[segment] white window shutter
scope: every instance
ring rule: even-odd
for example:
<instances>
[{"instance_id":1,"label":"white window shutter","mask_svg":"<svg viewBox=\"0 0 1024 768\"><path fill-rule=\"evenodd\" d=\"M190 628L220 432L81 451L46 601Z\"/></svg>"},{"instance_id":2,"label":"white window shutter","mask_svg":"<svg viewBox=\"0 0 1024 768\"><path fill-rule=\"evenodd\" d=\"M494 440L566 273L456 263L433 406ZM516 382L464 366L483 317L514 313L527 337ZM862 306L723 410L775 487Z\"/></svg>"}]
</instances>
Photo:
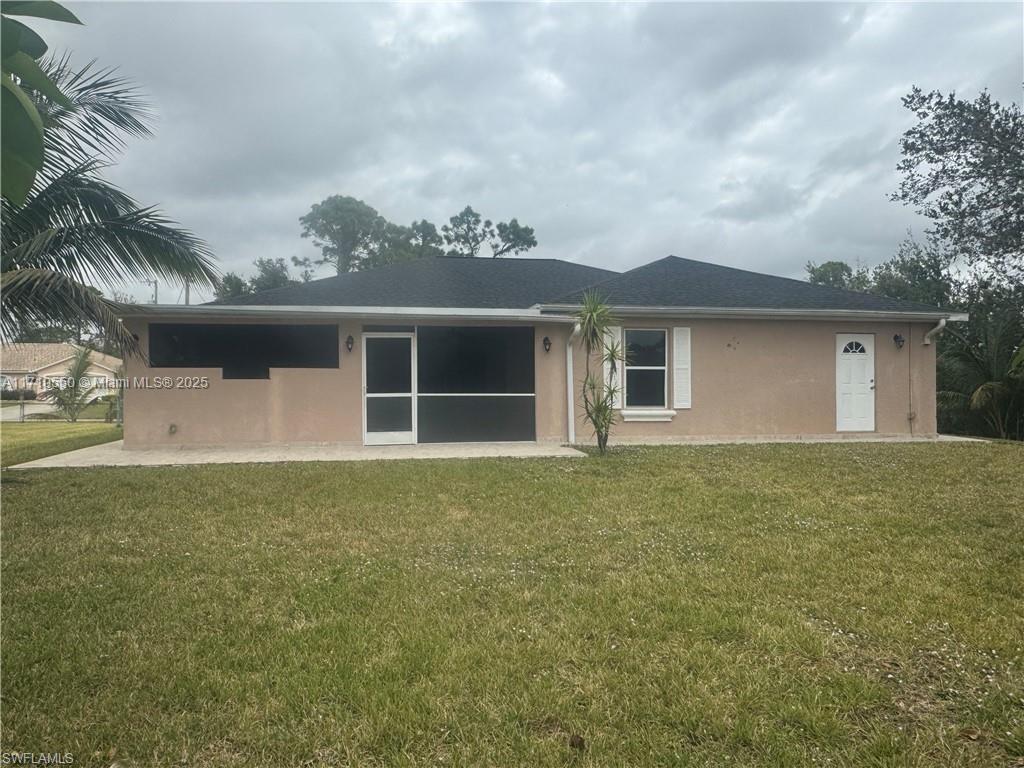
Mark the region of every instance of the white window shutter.
<instances>
[{"instance_id":1,"label":"white window shutter","mask_svg":"<svg viewBox=\"0 0 1024 768\"><path fill-rule=\"evenodd\" d=\"M691 409L691 333L689 327L673 327L673 408Z\"/></svg>"},{"instance_id":2,"label":"white window shutter","mask_svg":"<svg viewBox=\"0 0 1024 768\"><path fill-rule=\"evenodd\" d=\"M621 408L623 404L623 389L622 385L623 365L623 359L617 360L616 373L612 372L610 361L604 359L604 380L610 386L617 388L615 403L615 408ZM617 326L608 327L606 338L606 344L613 344L620 350L620 354L624 355L622 334L622 328Z\"/></svg>"}]
</instances>

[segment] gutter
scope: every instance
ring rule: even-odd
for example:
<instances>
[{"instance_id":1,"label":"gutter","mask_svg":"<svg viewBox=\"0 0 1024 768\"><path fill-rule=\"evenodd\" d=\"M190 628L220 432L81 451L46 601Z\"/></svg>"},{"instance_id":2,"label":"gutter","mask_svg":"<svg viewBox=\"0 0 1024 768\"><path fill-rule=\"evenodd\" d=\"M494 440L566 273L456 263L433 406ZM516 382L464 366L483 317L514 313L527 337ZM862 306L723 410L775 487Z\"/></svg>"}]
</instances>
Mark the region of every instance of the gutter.
<instances>
[{"instance_id":1,"label":"gutter","mask_svg":"<svg viewBox=\"0 0 1024 768\"><path fill-rule=\"evenodd\" d=\"M573 318L547 315L536 308L391 307L371 306L314 306L268 305L127 305L117 305L116 312L119 317L138 317L152 319L158 317L205 318L262 317L311 317L322 318L345 317L392 318L427 317L493 320L536 321L563 323L573 323Z\"/></svg>"},{"instance_id":2,"label":"gutter","mask_svg":"<svg viewBox=\"0 0 1024 768\"><path fill-rule=\"evenodd\" d=\"M611 311L622 316L649 316L704 317L711 319L780 319L889 321L937 321L943 319L954 321L966 321L969 316L965 313L948 312L940 310L928 311L876 311L872 310L812 309L728 308L673 306L612 306ZM562 313L578 311L579 305L558 304L536 305L542 313Z\"/></svg>"},{"instance_id":3,"label":"gutter","mask_svg":"<svg viewBox=\"0 0 1024 768\"><path fill-rule=\"evenodd\" d=\"M567 436L569 445L575 444L574 391L573 366L573 343L580 333L580 327L578 323L574 323L573 329L568 338L566 344L566 383L567 405Z\"/></svg>"}]
</instances>

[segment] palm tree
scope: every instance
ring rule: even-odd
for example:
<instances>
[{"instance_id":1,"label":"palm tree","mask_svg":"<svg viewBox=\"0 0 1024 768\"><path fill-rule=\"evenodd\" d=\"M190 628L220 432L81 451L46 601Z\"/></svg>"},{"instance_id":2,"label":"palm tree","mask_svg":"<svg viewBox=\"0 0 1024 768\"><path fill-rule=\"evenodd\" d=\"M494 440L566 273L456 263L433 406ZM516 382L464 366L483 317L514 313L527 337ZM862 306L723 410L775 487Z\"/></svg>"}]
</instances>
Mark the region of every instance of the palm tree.
<instances>
[{"instance_id":1,"label":"palm tree","mask_svg":"<svg viewBox=\"0 0 1024 768\"><path fill-rule=\"evenodd\" d=\"M65 59L44 61L41 67L71 103L66 107L29 88L43 121L46 148L45 163L22 207L2 199L2 255L0 259L0 329L5 337L13 337L20 329L40 324L96 325L128 352L138 351L135 339L120 326L113 304L89 289L92 282L118 287L152 277L210 287L218 276L206 245L192 234L180 229L153 207L142 207L129 196L101 178L99 173L124 147L126 137L151 136L148 124L152 114L134 86L109 70L97 70L92 63L75 72Z\"/></svg>"},{"instance_id":2,"label":"palm tree","mask_svg":"<svg viewBox=\"0 0 1024 768\"><path fill-rule=\"evenodd\" d=\"M95 387L87 375L91 360L91 350L87 347L80 347L63 377L59 378L54 385L46 387L41 397L53 403L57 410L71 422L76 422L79 415L93 399Z\"/></svg>"},{"instance_id":3,"label":"palm tree","mask_svg":"<svg viewBox=\"0 0 1024 768\"><path fill-rule=\"evenodd\" d=\"M939 405L959 411L966 416L980 416L991 435L1003 439L1024 437L1022 426L1024 415L1024 330L1019 318L1010 313L971 321L979 328L970 337L954 330L947 330L951 338L939 357L939 379L943 387L938 393Z\"/></svg>"}]
</instances>

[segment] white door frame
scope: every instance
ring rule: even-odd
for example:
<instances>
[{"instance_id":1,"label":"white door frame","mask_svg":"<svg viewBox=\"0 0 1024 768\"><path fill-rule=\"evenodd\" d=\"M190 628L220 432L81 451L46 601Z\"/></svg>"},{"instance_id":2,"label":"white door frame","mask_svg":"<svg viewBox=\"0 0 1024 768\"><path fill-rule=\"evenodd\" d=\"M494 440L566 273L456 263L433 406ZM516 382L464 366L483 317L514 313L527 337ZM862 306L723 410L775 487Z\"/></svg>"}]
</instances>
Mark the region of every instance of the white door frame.
<instances>
[{"instance_id":1,"label":"white door frame","mask_svg":"<svg viewBox=\"0 0 1024 768\"><path fill-rule=\"evenodd\" d=\"M836 432L875 432L876 400L875 395L876 385L875 362L875 335L871 333L838 333L836 337L835 355L836 359ZM842 412L842 399L843 391L841 366L845 358L843 350L850 342L859 342L866 351L857 354L858 358L862 353L868 365L867 381L862 388L862 394L869 395L870 407L862 418L844 418ZM849 358L852 353L846 353Z\"/></svg>"},{"instance_id":2,"label":"white door frame","mask_svg":"<svg viewBox=\"0 0 1024 768\"><path fill-rule=\"evenodd\" d=\"M413 444L417 443L417 367L416 338L414 332L363 332L361 338L362 377L361 398L363 445ZM410 393L367 393L367 340L376 338L404 338L410 340L410 364L411 368ZM367 399L384 397L409 397L411 401L411 430L407 432L367 432Z\"/></svg>"}]
</instances>

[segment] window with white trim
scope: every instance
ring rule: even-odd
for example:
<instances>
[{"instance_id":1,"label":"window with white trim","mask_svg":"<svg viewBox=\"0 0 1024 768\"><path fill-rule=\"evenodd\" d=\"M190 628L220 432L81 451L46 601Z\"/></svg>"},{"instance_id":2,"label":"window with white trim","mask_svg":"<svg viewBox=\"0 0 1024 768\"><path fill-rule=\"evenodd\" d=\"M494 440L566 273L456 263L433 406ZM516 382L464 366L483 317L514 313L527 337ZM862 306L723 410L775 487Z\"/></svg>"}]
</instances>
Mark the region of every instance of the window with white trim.
<instances>
[{"instance_id":1,"label":"window with white trim","mask_svg":"<svg viewBox=\"0 0 1024 768\"><path fill-rule=\"evenodd\" d=\"M667 331L660 329L625 329L625 338L624 386L625 392L624 402L626 408L665 408L667 401Z\"/></svg>"}]
</instances>

